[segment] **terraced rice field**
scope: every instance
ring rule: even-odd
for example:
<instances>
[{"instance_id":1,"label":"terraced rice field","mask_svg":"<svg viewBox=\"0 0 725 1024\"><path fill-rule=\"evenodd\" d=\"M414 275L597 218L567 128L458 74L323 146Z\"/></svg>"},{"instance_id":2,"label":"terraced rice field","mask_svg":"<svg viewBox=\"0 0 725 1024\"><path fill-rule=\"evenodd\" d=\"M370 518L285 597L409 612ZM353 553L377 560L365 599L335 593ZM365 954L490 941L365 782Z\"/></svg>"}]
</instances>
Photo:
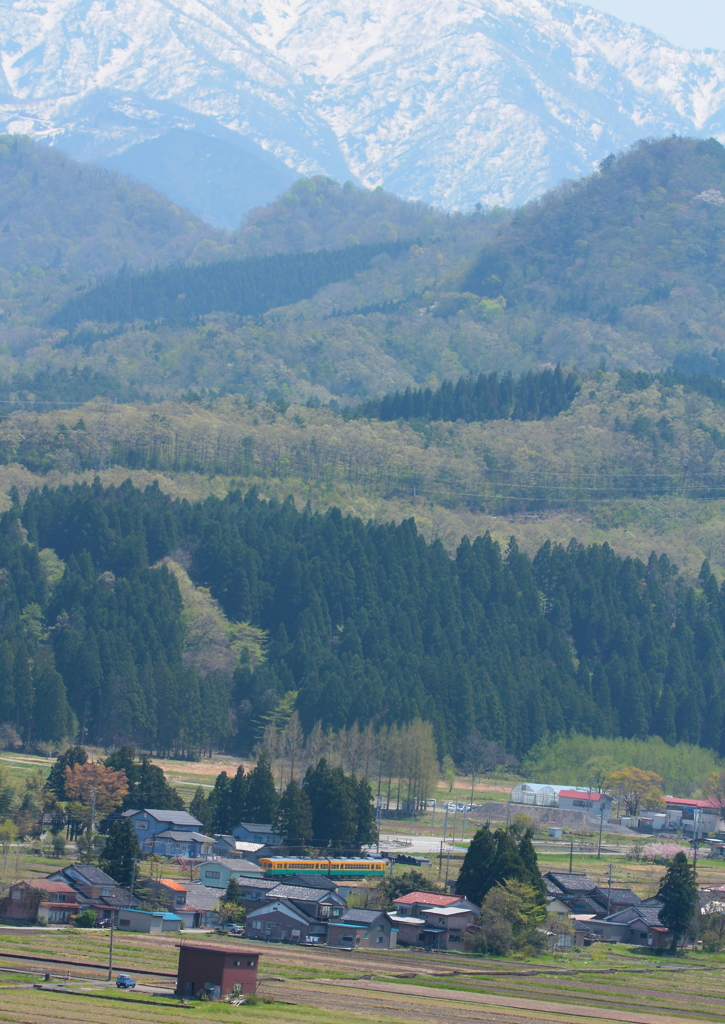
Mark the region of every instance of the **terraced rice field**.
<instances>
[{"instance_id":1,"label":"terraced rice field","mask_svg":"<svg viewBox=\"0 0 725 1024\"><path fill-rule=\"evenodd\" d=\"M141 994L101 999L110 990L98 988L107 959L108 935L100 932L62 931L0 932L0 965L14 973L0 972L0 1022L19 1024L122 1022L170 1024L179 1018L194 1024L207 1020L298 1021L332 1024L359 1021L471 1024L475 1021L503 1024L539 1020L578 1022L622 1021L644 1024L725 1020L725 958L694 953L674 961L618 947L604 947L528 962L483 959L463 954L439 954L405 950L386 952L348 951L254 944L261 951L260 992L280 1000L274 1005L239 1008L197 1005L183 1010L168 1003L151 1006ZM176 965L178 936L164 937L116 934L115 970L158 972L156 976L138 975L138 981L167 988ZM80 961L85 967L69 967L74 983L97 992L94 998L10 987L23 962L6 956L10 954ZM48 965L54 974L66 972L60 965ZM187 940L204 941L203 936L189 936Z\"/></svg>"}]
</instances>

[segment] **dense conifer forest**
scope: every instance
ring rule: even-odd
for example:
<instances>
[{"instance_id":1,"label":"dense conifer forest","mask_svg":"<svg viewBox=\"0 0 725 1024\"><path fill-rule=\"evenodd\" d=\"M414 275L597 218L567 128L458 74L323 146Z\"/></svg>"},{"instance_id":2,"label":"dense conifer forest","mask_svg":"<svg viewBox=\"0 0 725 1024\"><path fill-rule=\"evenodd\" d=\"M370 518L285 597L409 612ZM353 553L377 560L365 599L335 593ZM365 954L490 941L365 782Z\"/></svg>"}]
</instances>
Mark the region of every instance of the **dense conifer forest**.
<instances>
[{"instance_id":1,"label":"dense conifer forest","mask_svg":"<svg viewBox=\"0 0 725 1024\"><path fill-rule=\"evenodd\" d=\"M496 419L535 420L555 416L569 408L581 387L575 375L562 373L561 366L555 368L522 374L516 382L510 373L500 377L496 372L461 378L456 382L444 381L438 389L409 389L369 401L357 409L353 415L389 421L402 420L483 422Z\"/></svg>"},{"instance_id":2,"label":"dense conifer forest","mask_svg":"<svg viewBox=\"0 0 725 1024\"><path fill-rule=\"evenodd\" d=\"M130 322L137 320L183 322L216 311L252 316L311 297L325 285L352 277L358 272L368 268L372 259L384 252L394 255L403 248L398 242L354 246L339 250L322 250L297 254L281 254L237 260L220 261L206 266L188 267L180 265L138 274L123 271L80 296L72 299L49 320L52 325L69 329L83 321Z\"/></svg>"},{"instance_id":3,"label":"dense conifer forest","mask_svg":"<svg viewBox=\"0 0 725 1024\"><path fill-rule=\"evenodd\" d=\"M112 745L129 742L160 751L189 752L220 743L239 752L251 749L280 702L292 703L306 732L317 722L335 728L408 722L415 718L432 721L440 753L460 754L472 729L520 755L547 736L573 730L583 734L642 737L652 734L725 750L725 595L705 564L700 577L701 593L685 585L665 556L642 562L617 557L608 546L544 545L532 560L512 540L505 553L487 536L463 542L452 560L439 542L427 544L409 520L399 525L367 524L332 509L324 515L296 511L292 502L261 501L254 491L196 503L170 501L155 485L141 492L130 485L104 489L98 484L31 493L22 509L17 502L0 520L0 564L3 569L0 716L27 743L68 739ZM192 584L208 589L230 621L263 630L261 648L241 647L237 665L190 657L179 580L162 558L186 563Z\"/></svg>"}]
</instances>

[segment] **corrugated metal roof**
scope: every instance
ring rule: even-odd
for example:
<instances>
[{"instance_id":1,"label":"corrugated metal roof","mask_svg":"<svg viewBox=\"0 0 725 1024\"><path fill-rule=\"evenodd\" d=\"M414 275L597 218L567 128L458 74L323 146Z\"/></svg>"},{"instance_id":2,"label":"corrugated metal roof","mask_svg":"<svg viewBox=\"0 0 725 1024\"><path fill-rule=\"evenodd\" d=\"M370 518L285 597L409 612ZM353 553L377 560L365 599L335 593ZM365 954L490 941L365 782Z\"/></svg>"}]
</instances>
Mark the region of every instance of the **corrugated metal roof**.
<instances>
[{"instance_id":1,"label":"corrugated metal roof","mask_svg":"<svg viewBox=\"0 0 725 1024\"><path fill-rule=\"evenodd\" d=\"M184 892L188 892L188 889L180 884L180 883L173 879L159 879L160 883L166 887L175 891Z\"/></svg>"},{"instance_id":2,"label":"corrugated metal roof","mask_svg":"<svg viewBox=\"0 0 725 1024\"><path fill-rule=\"evenodd\" d=\"M212 838L197 832L170 830L164 830L166 831L149 836L146 842L151 843L156 839L164 839L169 838L176 842L194 841L201 844L210 844L214 842Z\"/></svg>"},{"instance_id":3,"label":"corrugated metal roof","mask_svg":"<svg viewBox=\"0 0 725 1024\"><path fill-rule=\"evenodd\" d=\"M416 891L394 900L395 904L411 905L415 904L444 907L459 901L460 897L427 892L423 891Z\"/></svg>"},{"instance_id":4,"label":"corrugated metal roof","mask_svg":"<svg viewBox=\"0 0 725 1024\"><path fill-rule=\"evenodd\" d=\"M316 903L330 897L331 894L329 890L325 890L280 884L266 894L271 898L276 898Z\"/></svg>"},{"instance_id":5,"label":"corrugated metal roof","mask_svg":"<svg viewBox=\"0 0 725 1024\"><path fill-rule=\"evenodd\" d=\"M185 811L160 809L154 809L142 808L144 809L130 810L124 813L124 816L133 816L142 812L152 817L159 822L167 822L182 825L201 826L203 823Z\"/></svg>"}]
</instances>

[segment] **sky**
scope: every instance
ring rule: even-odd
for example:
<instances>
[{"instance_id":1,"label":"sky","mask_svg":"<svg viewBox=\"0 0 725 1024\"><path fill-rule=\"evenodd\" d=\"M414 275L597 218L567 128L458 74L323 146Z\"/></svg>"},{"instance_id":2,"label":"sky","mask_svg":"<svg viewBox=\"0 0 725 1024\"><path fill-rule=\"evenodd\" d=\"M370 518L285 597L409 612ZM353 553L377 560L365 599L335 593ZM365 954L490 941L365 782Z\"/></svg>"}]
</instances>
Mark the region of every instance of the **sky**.
<instances>
[{"instance_id":1,"label":"sky","mask_svg":"<svg viewBox=\"0 0 725 1024\"><path fill-rule=\"evenodd\" d=\"M588 0L588 5L616 16L623 20L637 23L655 31L675 45L690 49L704 49L710 47L725 50L725 0Z\"/></svg>"}]
</instances>

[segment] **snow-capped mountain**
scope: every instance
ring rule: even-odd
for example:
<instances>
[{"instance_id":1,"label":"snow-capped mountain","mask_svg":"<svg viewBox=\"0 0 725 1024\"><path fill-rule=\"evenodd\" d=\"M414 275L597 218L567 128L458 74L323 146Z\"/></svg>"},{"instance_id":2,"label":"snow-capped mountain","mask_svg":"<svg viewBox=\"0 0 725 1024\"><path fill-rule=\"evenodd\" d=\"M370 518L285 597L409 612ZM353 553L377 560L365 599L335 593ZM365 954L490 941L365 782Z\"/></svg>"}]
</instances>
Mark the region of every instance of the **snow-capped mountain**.
<instances>
[{"instance_id":1,"label":"snow-capped mountain","mask_svg":"<svg viewBox=\"0 0 725 1024\"><path fill-rule=\"evenodd\" d=\"M525 201L562 178L589 172L596 161L640 137L676 133L725 137L725 53L680 51L651 32L565 0L0 0L0 128L51 141L74 156L135 173L215 222L234 223L243 210L283 189L299 173L324 173L451 208Z\"/></svg>"}]
</instances>

